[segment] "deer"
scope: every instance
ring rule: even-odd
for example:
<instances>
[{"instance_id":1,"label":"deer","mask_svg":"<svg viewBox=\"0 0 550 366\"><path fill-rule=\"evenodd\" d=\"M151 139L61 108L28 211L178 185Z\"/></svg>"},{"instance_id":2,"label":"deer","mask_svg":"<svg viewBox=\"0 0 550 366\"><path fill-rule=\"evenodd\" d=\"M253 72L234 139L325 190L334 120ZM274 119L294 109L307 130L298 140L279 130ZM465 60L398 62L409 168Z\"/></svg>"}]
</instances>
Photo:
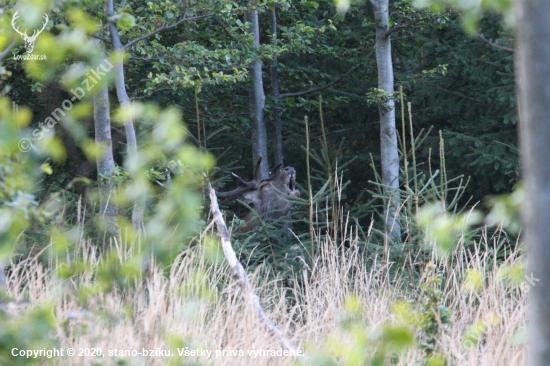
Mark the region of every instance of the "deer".
<instances>
[{"instance_id":1,"label":"deer","mask_svg":"<svg viewBox=\"0 0 550 366\"><path fill-rule=\"evenodd\" d=\"M49 19L47 14L44 15L45 21L43 24L42 29L38 30L34 30L32 36L27 36L27 29L23 32L19 31L19 27L16 26L15 22L18 17L18 11L16 11L12 18L11 24L13 28L16 32L22 36L25 43L26 52L30 54L33 51L37 37L45 28L48 23Z\"/></svg>"},{"instance_id":2,"label":"deer","mask_svg":"<svg viewBox=\"0 0 550 366\"><path fill-rule=\"evenodd\" d=\"M246 215L244 219L246 226L238 230L239 233L245 233L250 231L260 224L260 220L264 221L273 221L284 216L288 215L292 206L292 197L300 197L300 193L295 184L296 172L293 167L288 166L280 170L282 163L275 166L272 170L269 178L261 180L259 178L259 167L263 157L260 156L255 166L254 178L250 181L245 181L237 175L233 173L231 174L240 181L241 185L237 188L233 190L225 192L216 192L218 197L223 198L238 198L252 207L253 211Z\"/></svg>"}]
</instances>

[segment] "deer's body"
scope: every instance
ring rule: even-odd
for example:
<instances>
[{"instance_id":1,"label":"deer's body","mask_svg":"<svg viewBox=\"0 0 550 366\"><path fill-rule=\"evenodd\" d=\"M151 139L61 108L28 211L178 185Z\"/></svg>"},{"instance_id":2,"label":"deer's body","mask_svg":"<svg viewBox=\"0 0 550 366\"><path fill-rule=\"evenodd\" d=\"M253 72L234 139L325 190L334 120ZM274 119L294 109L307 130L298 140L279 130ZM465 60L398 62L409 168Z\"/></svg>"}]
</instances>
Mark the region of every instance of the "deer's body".
<instances>
[{"instance_id":1,"label":"deer's body","mask_svg":"<svg viewBox=\"0 0 550 366\"><path fill-rule=\"evenodd\" d=\"M218 192L218 196L224 198L236 197L252 207L253 211L246 215L243 220L248 224L238 232L248 232L261 223L258 220L267 221L272 221L282 217L288 215L292 206L292 198L300 195L295 185L296 170L292 167L287 167L278 171L279 165L272 172L270 177L261 181L257 177L248 183L238 177L242 184L239 188L228 192ZM256 165L259 166L261 158Z\"/></svg>"}]
</instances>

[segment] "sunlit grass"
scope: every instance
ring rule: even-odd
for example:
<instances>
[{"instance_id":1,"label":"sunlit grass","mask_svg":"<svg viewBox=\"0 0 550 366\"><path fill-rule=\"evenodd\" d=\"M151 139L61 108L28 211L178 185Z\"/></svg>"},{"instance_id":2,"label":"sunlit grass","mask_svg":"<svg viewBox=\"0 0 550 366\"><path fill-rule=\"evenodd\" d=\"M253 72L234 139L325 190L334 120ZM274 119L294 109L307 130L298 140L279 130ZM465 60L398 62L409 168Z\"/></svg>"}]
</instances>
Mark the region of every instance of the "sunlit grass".
<instances>
[{"instance_id":1,"label":"sunlit grass","mask_svg":"<svg viewBox=\"0 0 550 366\"><path fill-rule=\"evenodd\" d=\"M43 361L49 364L68 365L89 365L91 361L103 365L114 365L123 358L130 365L201 364L226 365L288 365L295 361L290 357L247 357L247 350L278 349L279 345L263 327L250 303L243 301L226 265L212 260L212 255L200 245L179 255L167 271L152 265L144 281L137 281L123 292L112 291L82 298L82 292L74 289L93 288L94 271L103 259L97 256L91 240L83 238L75 249L90 269L66 281L58 278L55 258L47 258L47 250L14 264L8 276L9 293L15 301L7 305L8 312L14 316L26 308L52 302L57 330L55 336L63 348L100 348L107 357L64 357ZM400 270L390 270L397 263L388 263L382 258L366 259L354 231L347 227L344 248L335 244L329 236L317 242L318 251L312 267L301 273L300 278L273 278L260 268L250 274L252 283L261 284L256 290L269 317L287 336L291 344L307 354L304 363L315 364L319 357L328 357L338 364L354 364L353 349L357 334L350 332L346 322L352 316L352 325L359 325L361 330L375 338L385 326L404 325L414 333L417 341L392 357L393 365L423 365L423 351L419 348L421 333L415 319L422 295L418 285L400 275ZM450 325L446 326L438 341L442 357L457 365L523 365L526 353L522 340L522 330L526 323L525 302L527 288L507 274L522 266L519 252L510 252L498 263L490 249L497 246L500 232L489 236L484 233L472 248L457 247L444 261L436 262L443 279L442 288L445 305L452 311ZM108 357L108 350L149 350L156 349L173 351L174 357ZM214 351L210 357L180 357L176 349L186 347ZM112 246L123 261L132 254L132 244L113 242ZM216 355L215 350L244 350L244 356ZM211 240L204 232L200 242ZM372 343L372 355L380 343Z\"/></svg>"}]
</instances>

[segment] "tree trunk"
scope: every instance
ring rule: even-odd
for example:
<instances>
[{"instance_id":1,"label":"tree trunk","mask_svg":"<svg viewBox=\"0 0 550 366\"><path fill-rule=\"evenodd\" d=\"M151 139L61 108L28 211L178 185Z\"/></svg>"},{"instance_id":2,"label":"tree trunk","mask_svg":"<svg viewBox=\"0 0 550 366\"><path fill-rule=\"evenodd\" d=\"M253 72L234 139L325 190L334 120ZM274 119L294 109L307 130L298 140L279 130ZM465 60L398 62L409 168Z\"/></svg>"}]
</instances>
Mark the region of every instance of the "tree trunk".
<instances>
[{"instance_id":1,"label":"tree trunk","mask_svg":"<svg viewBox=\"0 0 550 366\"><path fill-rule=\"evenodd\" d=\"M269 168L267 150L267 134L264 119L265 95L263 86L262 71L262 65L258 60L251 68L251 72L253 79L253 83L249 92L250 100L250 110L252 129L253 166L255 165L261 155L262 158L259 175L260 179L265 179L269 177ZM248 30L253 36L254 40L252 46L254 49L259 50L260 42L258 15L258 10L253 10L246 13L246 21L251 24Z\"/></svg>"},{"instance_id":2,"label":"tree trunk","mask_svg":"<svg viewBox=\"0 0 550 366\"><path fill-rule=\"evenodd\" d=\"M278 64L277 55L274 55L270 65L271 81L274 97L274 123L273 121L274 128L275 156L275 165L283 164L282 137L282 125L280 113L279 96L280 95L279 88L277 65ZM272 40L272 44L276 46L277 40L277 30L276 9L274 5L270 10L270 28Z\"/></svg>"},{"instance_id":3,"label":"tree trunk","mask_svg":"<svg viewBox=\"0 0 550 366\"><path fill-rule=\"evenodd\" d=\"M523 214L528 252L528 266L526 282L530 289L529 294L529 366L547 365L550 359L550 199L550 108L550 9L550 2L546 0L519 0L516 14L520 15L517 27L516 57L517 79L519 93L520 127L520 146L525 195Z\"/></svg>"},{"instance_id":4,"label":"tree trunk","mask_svg":"<svg viewBox=\"0 0 550 366\"><path fill-rule=\"evenodd\" d=\"M374 9L375 17L378 27L376 33L376 55L378 74L378 88L389 94L379 106L380 122L382 179L383 183L386 187L386 196L389 197L385 214L386 225L386 234L396 240L400 240L401 233L398 210L400 204L400 200L398 191L399 187L399 157L398 152L395 119L395 113L393 96L394 90L394 79L391 52L391 37L387 35L389 15L388 8L388 0L371 0Z\"/></svg>"},{"instance_id":5,"label":"tree trunk","mask_svg":"<svg viewBox=\"0 0 550 366\"><path fill-rule=\"evenodd\" d=\"M105 218L107 225L107 232L114 235L117 231L117 224L116 219L118 212L118 208L114 202L116 194L115 185L112 179L107 179L101 178L101 176L112 177L115 167L112 146L110 112L108 90L108 85L105 83L93 98L94 104L94 113L95 141L98 145L102 146L104 150L104 155L96 157L100 206L100 215Z\"/></svg>"},{"instance_id":6,"label":"tree trunk","mask_svg":"<svg viewBox=\"0 0 550 366\"><path fill-rule=\"evenodd\" d=\"M116 90L119 103L122 109L130 109L130 101L125 86L125 82L123 60L121 59L114 64L115 76ZM137 155L137 140L133 120L130 116L126 122L125 120L124 127L126 135L128 161L131 164L136 163ZM139 231L143 231L143 216L145 208L145 196L139 195L134 204L132 216L132 222L135 229ZM109 20L109 27L112 43L114 50L122 52L123 48L119 36L115 21ZM113 0L107 0L107 12L109 17L113 17L114 13Z\"/></svg>"}]
</instances>

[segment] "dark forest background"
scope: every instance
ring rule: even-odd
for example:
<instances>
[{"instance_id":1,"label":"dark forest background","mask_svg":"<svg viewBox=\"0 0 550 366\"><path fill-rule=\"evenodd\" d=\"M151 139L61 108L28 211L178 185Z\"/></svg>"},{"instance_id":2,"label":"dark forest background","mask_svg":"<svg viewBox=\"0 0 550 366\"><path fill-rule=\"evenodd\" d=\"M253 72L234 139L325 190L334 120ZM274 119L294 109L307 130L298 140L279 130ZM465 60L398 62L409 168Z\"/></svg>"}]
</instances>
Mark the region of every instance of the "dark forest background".
<instances>
[{"instance_id":1,"label":"dark forest background","mask_svg":"<svg viewBox=\"0 0 550 366\"><path fill-rule=\"evenodd\" d=\"M413 26L396 32L391 40L396 90L403 89L405 103L411 102L414 131L418 134L422 129L434 128L419 152L419 159L427 161L429 149L433 150L432 163L438 164L439 130L444 138L447 175L471 177L462 201L474 203L487 196L511 191L518 180L517 121L512 52L497 47L484 40L506 46L512 43L510 33L503 28L497 16L487 16L482 19L477 34L466 34L459 15L449 10L430 15ZM266 101L265 116L270 142L270 162L273 162L273 117L275 103L270 83L269 62L274 51L279 52L278 67L281 94L305 91L342 79L331 87L304 95L280 99L281 106L284 164L296 167L298 182L305 187L305 135L304 116L310 120L312 149L321 148L322 136L319 114L319 95L322 95L324 122L329 149L334 152L342 145L340 161L354 160L346 167L345 180L351 182L345 192L345 204L350 208L362 197L374 177L370 155L379 167L379 108L371 95L377 84L376 62L373 54L374 20L369 3L352 6L346 17L336 15L332 1L297 1L287 10L278 12L279 38L285 47L270 48L268 12L260 12L261 37ZM234 82L204 83L195 97L195 86L181 87L183 76L168 71L175 65L188 70L188 80L198 80L202 70L231 72L234 67L241 69L250 61L247 50L235 40L223 19L212 17L193 23L185 23L140 46L134 46L125 70L127 86L131 99L153 101L162 106L178 105L190 133L198 144L196 101L200 116L201 147L217 157L219 167L230 166L235 173L247 178L252 176L252 157L248 91L250 82L246 77ZM13 73L8 94L15 103L30 106L34 114L33 122L45 119L68 95L59 85L38 83L27 76L20 62L7 60L4 66ZM60 125L55 131L65 139L69 158L47 177L48 192L64 187L77 175L96 180L95 166ZM390 12L396 25L411 23L409 1L392 1ZM123 129L119 125L114 132L115 160L122 165L125 148ZM138 22L143 4L130 2L129 6ZM401 106L398 99L396 106L398 130L401 126ZM93 119L85 120L86 131L93 136ZM70 191L76 195L83 193L84 186L76 184ZM137 122L138 134L151 127ZM233 45L223 51L221 45ZM115 106L114 87L111 97Z\"/></svg>"}]
</instances>

